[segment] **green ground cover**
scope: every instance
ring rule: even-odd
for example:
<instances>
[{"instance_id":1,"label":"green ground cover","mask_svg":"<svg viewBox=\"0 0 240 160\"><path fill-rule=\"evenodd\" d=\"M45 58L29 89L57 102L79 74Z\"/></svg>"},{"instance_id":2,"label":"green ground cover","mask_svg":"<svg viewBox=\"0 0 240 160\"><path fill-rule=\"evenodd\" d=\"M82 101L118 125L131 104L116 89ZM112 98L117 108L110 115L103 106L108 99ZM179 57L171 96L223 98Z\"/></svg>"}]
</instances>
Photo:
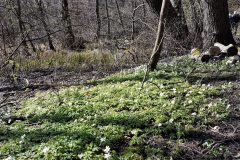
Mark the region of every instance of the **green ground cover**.
<instances>
[{"instance_id":1,"label":"green ground cover","mask_svg":"<svg viewBox=\"0 0 240 160\"><path fill-rule=\"evenodd\" d=\"M168 159L181 157L181 149L174 147L178 144L171 144L171 139L180 144L185 135L191 130L198 128L205 127L214 122L227 118L229 114L229 105L227 100L222 96L223 91L230 90L233 86L227 83L220 86L214 85L200 84L203 80L212 76L217 75L227 76L233 72L223 62L217 63L202 64L182 59L175 65L163 65L159 66L158 70L149 74L149 78L141 90L141 82L144 75L144 68L126 71L80 86L67 88L63 88L58 91L52 91L40 93L33 97L22 103L22 108L16 113L15 117L21 117L22 120L18 120L11 124L0 122L0 159L8 158L19 159L97 159L132 159ZM154 139L160 141L169 140L164 146L160 147L153 144ZM186 81L186 78L192 78L193 83Z\"/></svg>"}]
</instances>

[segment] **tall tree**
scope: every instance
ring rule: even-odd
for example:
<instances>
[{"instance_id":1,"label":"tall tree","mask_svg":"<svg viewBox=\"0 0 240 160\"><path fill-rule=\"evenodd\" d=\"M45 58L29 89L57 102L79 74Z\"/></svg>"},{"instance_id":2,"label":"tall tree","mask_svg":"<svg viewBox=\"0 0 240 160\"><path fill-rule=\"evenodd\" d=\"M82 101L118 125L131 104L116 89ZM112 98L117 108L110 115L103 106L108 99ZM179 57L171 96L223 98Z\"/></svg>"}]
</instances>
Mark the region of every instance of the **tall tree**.
<instances>
[{"instance_id":1,"label":"tall tree","mask_svg":"<svg viewBox=\"0 0 240 160\"><path fill-rule=\"evenodd\" d=\"M201 3L203 11L204 18L203 23L203 49L207 49L211 46L216 42L219 42L225 45L231 44L235 44L235 43L231 30L228 14L229 14L228 7L228 1L226 0L201 0Z\"/></svg>"},{"instance_id":2,"label":"tall tree","mask_svg":"<svg viewBox=\"0 0 240 160\"><path fill-rule=\"evenodd\" d=\"M42 23L44 28L47 35L49 47L51 50L55 50L55 48L53 44L52 38L51 37L51 33L48 25L46 21L46 15L44 10L45 10L44 4L42 0L35 0L35 3L36 1L38 8L39 13L40 11L40 19Z\"/></svg>"},{"instance_id":3,"label":"tall tree","mask_svg":"<svg viewBox=\"0 0 240 160\"><path fill-rule=\"evenodd\" d=\"M25 30L24 32L25 28L24 23L22 19L22 12L21 1L19 0L17 0L16 15L17 15L18 23L21 35L22 40L22 44L25 48L29 48L28 47L25 37L24 39L24 34Z\"/></svg>"},{"instance_id":4,"label":"tall tree","mask_svg":"<svg viewBox=\"0 0 240 160\"><path fill-rule=\"evenodd\" d=\"M28 47L27 42L28 39L28 43L29 42L31 46L33 51L36 52L36 48L32 41L30 36L29 33L25 33L25 32L29 32L31 31L26 31L26 27L24 22L22 18L22 7L21 0L17 0L17 6L16 10L18 21L20 31L22 40L22 43L26 50L25 50L29 56L30 54L27 50ZM24 34L26 34L26 38L25 36Z\"/></svg>"},{"instance_id":5,"label":"tall tree","mask_svg":"<svg viewBox=\"0 0 240 160\"><path fill-rule=\"evenodd\" d=\"M107 34L110 39L111 32L111 28L110 24L111 26L110 20L109 9L108 0L105 0L105 6L107 21Z\"/></svg>"},{"instance_id":6,"label":"tall tree","mask_svg":"<svg viewBox=\"0 0 240 160\"><path fill-rule=\"evenodd\" d=\"M101 30L101 20L99 8L99 0L96 0L96 9L95 7L96 11L97 23L97 39L99 39Z\"/></svg>"},{"instance_id":7,"label":"tall tree","mask_svg":"<svg viewBox=\"0 0 240 160\"><path fill-rule=\"evenodd\" d=\"M65 48L74 49L75 38L72 27L71 19L69 9L68 0L63 0L61 1L62 9L62 19L64 30L65 40L63 46Z\"/></svg>"}]
</instances>

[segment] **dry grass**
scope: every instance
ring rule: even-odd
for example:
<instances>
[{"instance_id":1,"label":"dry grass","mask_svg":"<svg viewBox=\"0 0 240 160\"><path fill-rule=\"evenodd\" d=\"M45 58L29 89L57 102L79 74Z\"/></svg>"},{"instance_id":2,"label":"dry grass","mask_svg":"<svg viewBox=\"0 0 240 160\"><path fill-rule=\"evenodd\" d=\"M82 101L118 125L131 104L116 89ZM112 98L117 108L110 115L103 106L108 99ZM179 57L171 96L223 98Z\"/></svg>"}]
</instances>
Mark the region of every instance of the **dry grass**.
<instances>
[{"instance_id":1,"label":"dry grass","mask_svg":"<svg viewBox=\"0 0 240 160\"><path fill-rule=\"evenodd\" d=\"M90 68L96 66L103 66L101 67L108 66L114 64L114 58L112 54L108 52L104 52L88 51L81 52L69 51L62 50L58 51L55 51L57 52L51 51L40 52L35 55L36 56L30 57L17 56L14 60L17 65L17 70L20 71L30 71L36 69L58 68L63 68L72 70L81 68L84 69Z\"/></svg>"}]
</instances>

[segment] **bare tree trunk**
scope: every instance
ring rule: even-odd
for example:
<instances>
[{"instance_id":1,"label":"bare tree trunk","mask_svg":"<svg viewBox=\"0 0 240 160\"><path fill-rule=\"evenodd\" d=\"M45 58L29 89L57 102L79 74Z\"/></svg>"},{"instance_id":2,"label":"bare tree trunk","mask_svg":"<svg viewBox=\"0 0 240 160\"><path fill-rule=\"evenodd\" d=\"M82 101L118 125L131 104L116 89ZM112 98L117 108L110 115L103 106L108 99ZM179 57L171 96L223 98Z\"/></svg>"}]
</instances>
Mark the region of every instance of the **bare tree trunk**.
<instances>
[{"instance_id":1,"label":"bare tree trunk","mask_svg":"<svg viewBox=\"0 0 240 160\"><path fill-rule=\"evenodd\" d=\"M4 56L7 56L6 45L6 40L4 30L4 26L2 22L1 24L2 36L2 40L3 46Z\"/></svg>"},{"instance_id":2,"label":"bare tree trunk","mask_svg":"<svg viewBox=\"0 0 240 160\"><path fill-rule=\"evenodd\" d=\"M111 35L111 26L109 12L108 0L105 0L105 5L107 20L107 33L109 39Z\"/></svg>"},{"instance_id":3,"label":"bare tree trunk","mask_svg":"<svg viewBox=\"0 0 240 160\"><path fill-rule=\"evenodd\" d=\"M117 0L115 0L116 5L119 18L122 28L122 29L125 34L125 29L122 17L120 10L119 5Z\"/></svg>"},{"instance_id":4,"label":"bare tree trunk","mask_svg":"<svg viewBox=\"0 0 240 160\"><path fill-rule=\"evenodd\" d=\"M228 14L229 13L228 8L228 4L227 0L201 0L202 4L204 18L203 23L204 30L203 31L203 49L207 49L212 46L215 42L218 42L224 44L224 45L235 44L231 30Z\"/></svg>"},{"instance_id":5,"label":"bare tree trunk","mask_svg":"<svg viewBox=\"0 0 240 160\"><path fill-rule=\"evenodd\" d=\"M157 35L153 51L152 50L152 55L150 59L150 61L148 65L149 70L153 70L156 69L158 61L159 61L160 55L160 54L162 50L164 35L165 25L167 22L167 17L169 10L170 4L170 0L163 0L162 2L160 14L159 23L158 28Z\"/></svg>"},{"instance_id":6,"label":"bare tree trunk","mask_svg":"<svg viewBox=\"0 0 240 160\"><path fill-rule=\"evenodd\" d=\"M96 0L96 10L97 24L97 39L99 39L101 30L101 20L99 10L99 0Z\"/></svg>"},{"instance_id":7,"label":"bare tree trunk","mask_svg":"<svg viewBox=\"0 0 240 160\"><path fill-rule=\"evenodd\" d=\"M143 15L145 19L146 17L146 6L144 5L146 5L144 0L142 0L143 10Z\"/></svg>"},{"instance_id":8,"label":"bare tree trunk","mask_svg":"<svg viewBox=\"0 0 240 160\"><path fill-rule=\"evenodd\" d=\"M34 52L36 52L36 50L35 46L32 41L28 33L25 39L24 35L25 37L24 33L26 30L25 24L24 23L22 19L22 13L21 0L17 0L17 15L19 26L20 31L22 40L23 41L22 44L26 50L27 54L30 55L30 54L27 50L28 48L27 41L29 42Z\"/></svg>"},{"instance_id":9,"label":"bare tree trunk","mask_svg":"<svg viewBox=\"0 0 240 160\"><path fill-rule=\"evenodd\" d=\"M132 14L132 18L131 16L132 22L132 28L131 31L132 29L131 34L131 40L134 41L135 29L135 21L136 7L136 1L132 2L132 9L133 7Z\"/></svg>"},{"instance_id":10,"label":"bare tree trunk","mask_svg":"<svg viewBox=\"0 0 240 160\"><path fill-rule=\"evenodd\" d=\"M64 30L65 37L64 48L67 48L74 49L75 36L74 36L72 27L70 14L69 11L68 0L62 0L62 18Z\"/></svg>"},{"instance_id":11,"label":"bare tree trunk","mask_svg":"<svg viewBox=\"0 0 240 160\"><path fill-rule=\"evenodd\" d=\"M42 0L35 0L38 6L38 9L40 13L40 18L46 33L47 33L47 37L49 46L50 49L55 51L55 48L52 41L50 34L51 33L46 21L45 16L46 16L44 12L44 5Z\"/></svg>"},{"instance_id":12,"label":"bare tree trunk","mask_svg":"<svg viewBox=\"0 0 240 160\"><path fill-rule=\"evenodd\" d=\"M17 12L16 10L17 13L18 23L21 35L22 44L27 50L28 46L27 43L24 37L24 27L25 29L22 19L22 14L21 5L21 1L19 0L17 0Z\"/></svg>"}]
</instances>

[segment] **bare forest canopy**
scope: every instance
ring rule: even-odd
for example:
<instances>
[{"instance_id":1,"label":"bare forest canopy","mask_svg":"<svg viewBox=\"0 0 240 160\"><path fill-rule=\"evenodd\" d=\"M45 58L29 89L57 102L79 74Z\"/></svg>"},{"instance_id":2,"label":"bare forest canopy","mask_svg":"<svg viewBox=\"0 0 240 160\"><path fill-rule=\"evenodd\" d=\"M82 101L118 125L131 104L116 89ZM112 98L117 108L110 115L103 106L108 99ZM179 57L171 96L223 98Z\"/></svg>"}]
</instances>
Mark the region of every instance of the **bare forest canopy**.
<instances>
[{"instance_id":1,"label":"bare forest canopy","mask_svg":"<svg viewBox=\"0 0 240 160\"><path fill-rule=\"evenodd\" d=\"M11 56L15 50L25 56L33 55L39 50L43 51L60 49L81 50L85 48L87 43L100 42L106 44L109 50L135 48L133 51L134 54L148 54L153 45L157 29L158 19L156 12L156 7L158 7L157 12L159 11L159 5L154 4L149 6L149 0L72 0L10 0L6 1L0 1L0 54L7 57ZM176 13L173 13L170 21L165 34L165 48L163 56L170 55L177 55L186 54L193 47L202 47L201 39L202 25L202 11L198 1L189 1L183 0L181 4L181 10L177 8ZM229 0L229 10L232 12L239 9L239 0ZM171 44L171 48L167 47ZM155 6L155 13L153 12Z\"/></svg>"}]
</instances>

